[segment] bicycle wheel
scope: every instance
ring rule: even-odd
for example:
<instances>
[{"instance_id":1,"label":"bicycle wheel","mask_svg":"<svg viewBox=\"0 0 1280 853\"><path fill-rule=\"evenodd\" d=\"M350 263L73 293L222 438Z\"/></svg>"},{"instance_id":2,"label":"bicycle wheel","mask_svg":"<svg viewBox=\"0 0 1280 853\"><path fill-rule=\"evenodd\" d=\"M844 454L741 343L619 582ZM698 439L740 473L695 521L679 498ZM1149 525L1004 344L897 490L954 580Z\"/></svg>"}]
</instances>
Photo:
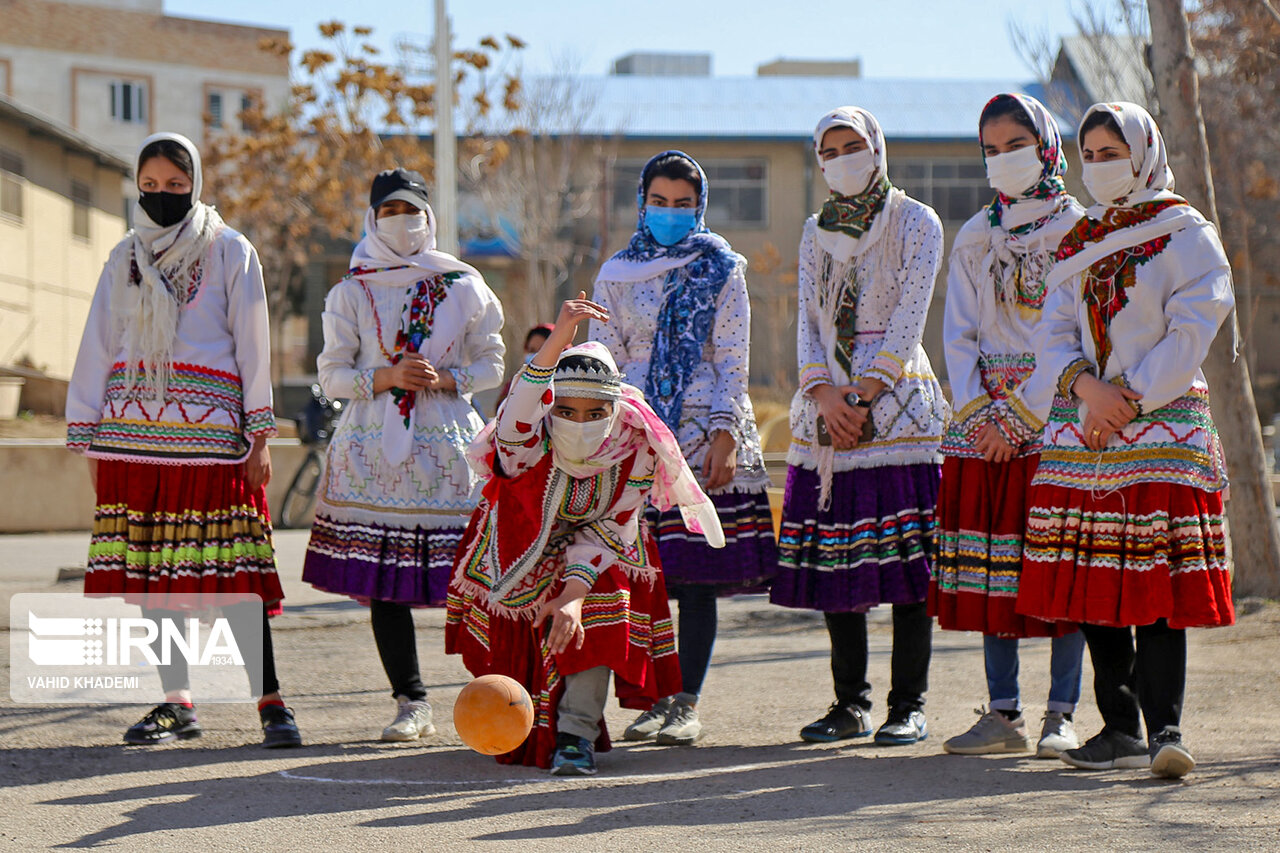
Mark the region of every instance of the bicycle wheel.
<instances>
[{"instance_id":1,"label":"bicycle wheel","mask_svg":"<svg viewBox=\"0 0 1280 853\"><path fill-rule=\"evenodd\" d=\"M323 470L323 458L318 449L312 448L295 474L282 502L279 523L282 528L296 528L310 526L315 500Z\"/></svg>"}]
</instances>

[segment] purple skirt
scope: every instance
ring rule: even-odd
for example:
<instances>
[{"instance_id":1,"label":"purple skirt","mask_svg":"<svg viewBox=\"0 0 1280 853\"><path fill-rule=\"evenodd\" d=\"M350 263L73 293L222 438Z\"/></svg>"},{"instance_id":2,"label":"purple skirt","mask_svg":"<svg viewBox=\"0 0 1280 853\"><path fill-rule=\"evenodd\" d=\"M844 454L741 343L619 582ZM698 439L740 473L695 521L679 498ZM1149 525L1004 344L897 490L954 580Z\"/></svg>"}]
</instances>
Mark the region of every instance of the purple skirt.
<instances>
[{"instance_id":1,"label":"purple skirt","mask_svg":"<svg viewBox=\"0 0 1280 853\"><path fill-rule=\"evenodd\" d=\"M767 492L730 493L711 496L724 532L726 544L722 549L711 548L702 536L688 531L677 508L659 514L650 509L650 521L655 531L666 586L696 584L721 586L726 595L763 591L777 572L777 547L774 534L772 514Z\"/></svg>"},{"instance_id":2,"label":"purple skirt","mask_svg":"<svg viewBox=\"0 0 1280 853\"><path fill-rule=\"evenodd\" d=\"M340 521L317 513L312 529L304 564L302 579L318 589L351 597L361 601L377 600L417 606L441 606L445 604L455 553L464 531L462 527L427 528L419 527L411 529L383 525Z\"/></svg>"},{"instance_id":3,"label":"purple skirt","mask_svg":"<svg viewBox=\"0 0 1280 853\"><path fill-rule=\"evenodd\" d=\"M926 601L934 549L935 512L940 480L940 465L916 464L853 470L834 474L830 507L819 510L820 482L816 471L792 465L788 471L779 544L780 568L771 590L771 601L778 605L832 612L861 612L882 603L903 604Z\"/></svg>"}]
</instances>

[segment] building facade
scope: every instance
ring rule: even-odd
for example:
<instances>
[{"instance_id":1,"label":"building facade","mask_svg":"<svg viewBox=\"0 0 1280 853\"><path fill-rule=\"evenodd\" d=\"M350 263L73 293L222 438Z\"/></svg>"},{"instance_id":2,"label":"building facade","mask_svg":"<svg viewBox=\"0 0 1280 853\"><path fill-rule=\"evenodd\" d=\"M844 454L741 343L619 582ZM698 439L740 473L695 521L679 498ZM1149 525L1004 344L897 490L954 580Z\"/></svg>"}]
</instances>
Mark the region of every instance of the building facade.
<instances>
[{"instance_id":1,"label":"building facade","mask_svg":"<svg viewBox=\"0 0 1280 853\"><path fill-rule=\"evenodd\" d=\"M68 128L0 96L0 368L15 367L66 379L71 373L88 310L104 260L126 231L123 213L122 179L131 173L130 163Z\"/></svg>"},{"instance_id":2,"label":"building facade","mask_svg":"<svg viewBox=\"0 0 1280 853\"><path fill-rule=\"evenodd\" d=\"M282 105L289 95L288 56L262 49L263 42L288 43L288 31L167 16L161 0L85 0L78 2L42 0L0 0L0 93L33 108L131 161L141 140L156 130L172 130L200 143L220 128L232 127L248 98L260 98L268 105Z\"/></svg>"}]
</instances>

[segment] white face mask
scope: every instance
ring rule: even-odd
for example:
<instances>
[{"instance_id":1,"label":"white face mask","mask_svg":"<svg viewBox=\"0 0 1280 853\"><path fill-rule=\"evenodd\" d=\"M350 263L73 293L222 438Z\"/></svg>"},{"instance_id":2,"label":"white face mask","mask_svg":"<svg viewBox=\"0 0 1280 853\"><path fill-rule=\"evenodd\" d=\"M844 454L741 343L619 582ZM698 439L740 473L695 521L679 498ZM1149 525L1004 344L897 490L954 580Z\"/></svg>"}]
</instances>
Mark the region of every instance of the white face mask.
<instances>
[{"instance_id":1,"label":"white face mask","mask_svg":"<svg viewBox=\"0 0 1280 853\"><path fill-rule=\"evenodd\" d=\"M986 169L989 183L992 188L1012 198L1017 198L1038 183L1045 167L1034 144L1020 149L986 158Z\"/></svg>"},{"instance_id":2,"label":"white face mask","mask_svg":"<svg viewBox=\"0 0 1280 853\"><path fill-rule=\"evenodd\" d=\"M553 447L560 456L572 462L579 462L588 458L598 450L613 429L614 417L610 417L594 421L582 422L573 421L553 415L550 420L550 436Z\"/></svg>"},{"instance_id":3,"label":"white face mask","mask_svg":"<svg viewBox=\"0 0 1280 853\"><path fill-rule=\"evenodd\" d=\"M425 244L428 232L428 225L425 211L412 214L402 214L384 217L375 221L379 238L398 255L405 257L418 253Z\"/></svg>"},{"instance_id":4,"label":"white face mask","mask_svg":"<svg viewBox=\"0 0 1280 853\"><path fill-rule=\"evenodd\" d=\"M874 153L870 148L821 162L821 166L825 180L831 190L843 196L859 195L867 190L876 171Z\"/></svg>"},{"instance_id":5,"label":"white face mask","mask_svg":"<svg viewBox=\"0 0 1280 853\"><path fill-rule=\"evenodd\" d=\"M1129 195L1136 190L1136 179L1129 157L1123 157L1119 159L1100 163L1086 163L1083 167L1083 182L1092 197L1099 203L1108 205L1118 199Z\"/></svg>"}]
</instances>

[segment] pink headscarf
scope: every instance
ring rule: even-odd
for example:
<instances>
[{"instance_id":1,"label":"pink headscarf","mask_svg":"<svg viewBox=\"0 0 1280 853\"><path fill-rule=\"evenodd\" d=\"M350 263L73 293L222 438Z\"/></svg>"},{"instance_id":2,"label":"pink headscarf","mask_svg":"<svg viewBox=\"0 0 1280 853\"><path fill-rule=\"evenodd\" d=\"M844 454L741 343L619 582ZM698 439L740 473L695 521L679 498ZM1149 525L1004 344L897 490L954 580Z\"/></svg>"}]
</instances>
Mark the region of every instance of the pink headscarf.
<instances>
[{"instance_id":1,"label":"pink headscarf","mask_svg":"<svg viewBox=\"0 0 1280 853\"><path fill-rule=\"evenodd\" d=\"M615 403L615 417L611 433L592 456L576 464L557 458L555 464L568 475L580 478L592 476L620 464L632 455L647 448L653 449L657 462L649 501L661 511L678 505L684 522L689 531L703 535L711 547L720 548L725 546L723 530L713 504L697 483L672 432L648 404L639 388L621 382L621 396ZM504 400L496 417L483 428L468 448L467 458L473 469L487 481L496 476L489 462L494 449L494 433L506 404ZM560 359L575 355L586 356L604 362L616 376L619 371L609 350L599 342L589 341L564 351Z\"/></svg>"}]
</instances>

